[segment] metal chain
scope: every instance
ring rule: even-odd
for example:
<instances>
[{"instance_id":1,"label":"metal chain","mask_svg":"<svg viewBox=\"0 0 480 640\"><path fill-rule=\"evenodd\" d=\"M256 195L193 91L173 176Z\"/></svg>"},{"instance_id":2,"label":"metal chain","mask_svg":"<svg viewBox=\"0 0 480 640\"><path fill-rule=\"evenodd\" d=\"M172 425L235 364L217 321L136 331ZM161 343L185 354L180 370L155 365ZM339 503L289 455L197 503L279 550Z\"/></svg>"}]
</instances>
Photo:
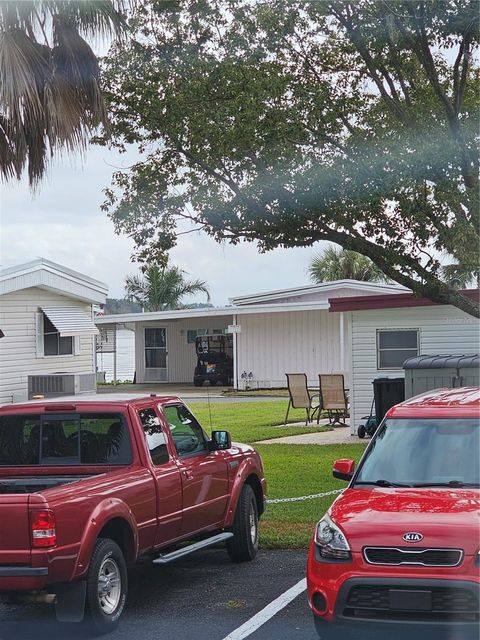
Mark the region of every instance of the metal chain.
<instances>
[{"instance_id":1,"label":"metal chain","mask_svg":"<svg viewBox=\"0 0 480 640\"><path fill-rule=\"evenodd\" d=\"M335 495L341 493L343 489L332 490L332 491L315 494L298 497L285 498L279 499L267 500L267 504L274 504L294 502L299 502L328 496Z\"/></svg>"}]
</instances>

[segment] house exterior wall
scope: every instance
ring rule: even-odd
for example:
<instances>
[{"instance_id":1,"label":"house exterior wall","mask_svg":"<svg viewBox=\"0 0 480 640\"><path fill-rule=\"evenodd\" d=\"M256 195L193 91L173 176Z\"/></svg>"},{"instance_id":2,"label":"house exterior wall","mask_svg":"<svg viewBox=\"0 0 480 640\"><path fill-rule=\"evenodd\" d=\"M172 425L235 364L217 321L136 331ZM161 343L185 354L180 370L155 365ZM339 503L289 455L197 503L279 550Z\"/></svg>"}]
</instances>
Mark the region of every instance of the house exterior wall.
<instances>
[{"instance_id":1,"label":"house exterior wall","mask_svg":"<svg viewBox=\"0 0 480 640\"><path fill-rule=\"evenodd\" d=\"M454 355L479 353L480 325L478 320L451 306L431 306L424 307L368 310L350 313L352 330L351 338L352 380L350 395L352 426L356 432L362 417L369 414L373 395L372 381L379 377L404 377L404 369L377 369L376 330L383 329L419 329L419 355L449 354Z\"/></svg>"},{"instance_id":2,"label":"house exterior wall","mask_svg":"<svg viewBox=\"0 0 480 640\"><path fill-rule=\"evenodd\" d=\"M36 315L42 306L80 307L89 317L92 312L91 305L37 287L33 287L0 296L0 327L6 336L0 340L0 404L28 398L28 375L37 374L37 375L60 372L71 373L93 373L95 369L94 339L92 335L83 335L75 339L75 355L37 357L36 326Z\"/></svg>"},{"instance_id":3,"label":"house exterior wall","mask_svg":"<svg viewBox=\"0 0 480 640\"><path fill-rule=\"evenodd\" d=\"M348 320L344 320L343 349L340 344L340 314L333 314L325 310L312 311L239 315L236 322L241 326L241 333L237 334L237 371L240 388L242 384L241 375L243 371L252 372L254 376L250 384L262 387L286 387L285 372L306 372L311 386L318 386L318 373L343 372L346 377L346 387L349 383L349 368L348 347L350 338ZM167 364L167 381L175 383L191 382L196 361L194 344L187 344L187 331L191 329L226 329L233 321L232 316L220 316L212 318L201 318L178 321L136 323L135 341L136 349L136 380L140 383L145 383L144 327L166 327L168 357Z\"/></svg>"},{"instance_id":4,"label":"house exterior wall","mask_svg":"<svg viewBox=\"0 0 480 640\"><path fill-rule=\"evenodd\" d=\"M133 329L117 328L116 333L116 379L122 381L133 381L135 370L135 333ZM97 353L97 368L99 372L101 371L105 372L105 378L106 382L112 382L114 378L114 354L109 352Z\"/></svg>"},{"instance_id":5,"label":"house exterior wall","mask_svg":"<svg viewBox=\"0 0 480 640\"><path fill-rule=\"evenodd\" d=\"M226 329L228 325L232 323L232 316L218 316L209 318L198 318L185 320L140 322L136 323L135 338L135 352L136 382L141 383L145 382L145 353L144 328L166 327L167 359L167 382L178 383L192 382L196 363L195 344L187 342L187 331L197 329Z\"/></svg>"},{"instance_id":6,"label":"house exterior wall","mask_svg":"<svg viewBox=\"0 0 480 640\"><path fill-rule=\"evenodd\" d=\"M238 316L238 322L241 326L241 333L237 335L237 367L240 387L242 382L241 376L242 372L253 373L253 380L248 384L261 387L286 387L285 373L294 372L306 372L309 384L318 388L318 373L345 373L347 387L349 382L347 348L342 349L340 343L340 314L333 314L325 310L312 311L246 315ZM349 323L344 323L344 343L348 344Z\"/></svg>"}]
</instances>

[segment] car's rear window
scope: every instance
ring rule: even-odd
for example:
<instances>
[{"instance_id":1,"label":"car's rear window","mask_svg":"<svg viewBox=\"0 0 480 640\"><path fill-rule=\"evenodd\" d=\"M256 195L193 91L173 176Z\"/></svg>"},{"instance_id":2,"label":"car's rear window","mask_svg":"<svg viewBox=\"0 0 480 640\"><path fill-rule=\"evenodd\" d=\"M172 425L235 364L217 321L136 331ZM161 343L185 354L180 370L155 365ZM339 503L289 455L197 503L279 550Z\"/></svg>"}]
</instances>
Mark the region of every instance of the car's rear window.
<instances>
[{"instance_id":1,"label":"car's rear window","mask_svg":"<svg viewBox=\"0 0 480 640\"><path fill-rule=\"evenodd\" d=\"M132 450L128 428L122 415L113 413L74 413L76 414L36 415L0 415L0 466L100 465L130 464L132 460Z\"/></svg>"}]
</instances>

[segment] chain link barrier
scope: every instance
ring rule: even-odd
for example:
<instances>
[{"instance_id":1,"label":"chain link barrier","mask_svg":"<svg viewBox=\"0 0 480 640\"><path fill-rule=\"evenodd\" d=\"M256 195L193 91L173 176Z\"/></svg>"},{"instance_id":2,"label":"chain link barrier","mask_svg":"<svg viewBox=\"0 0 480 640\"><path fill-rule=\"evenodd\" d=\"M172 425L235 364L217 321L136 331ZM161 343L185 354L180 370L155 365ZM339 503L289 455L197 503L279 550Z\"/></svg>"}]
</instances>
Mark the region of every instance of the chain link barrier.
<instances>
[{"instance_id":1,"label":"chain link barrier","mask_svg":"<svg viewBox=\"0 0 480 640\"><path fill-rule=\"evenodd\" d=\"M308 500L315 499L338 494L342 492L344 489L331 490L333 491L314 494L298 497L294 497L278 499L267 500L267 505L274 504L286 503L295 502L300 502Z\"/></svg>"}]
</instances>

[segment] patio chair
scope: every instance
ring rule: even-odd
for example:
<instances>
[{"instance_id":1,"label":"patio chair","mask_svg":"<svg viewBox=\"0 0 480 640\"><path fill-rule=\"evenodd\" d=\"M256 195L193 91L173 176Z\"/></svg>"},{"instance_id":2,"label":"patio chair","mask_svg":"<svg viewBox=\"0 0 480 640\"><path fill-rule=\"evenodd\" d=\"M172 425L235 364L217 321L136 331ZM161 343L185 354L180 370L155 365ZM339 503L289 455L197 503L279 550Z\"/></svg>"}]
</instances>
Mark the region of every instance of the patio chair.
<instances>
[{"instance_id":1,"label":"patio chair","mask_svg":"<svg viewBox=\"0 0 480 640\"><path fill-rule=\"evenodd\" d=\"M288 418L290 407L296 408L306 409L306 425L313 420L315 413L317 413L317 425L319 421L319 412L320 406L318 393L312 394L309 390L307 384L307 377L305 373L286 373L287 383L290 398L285 418L284 424L286 424Z\"/></svg>"},{"instance_id":2,"label":"patio chair","mask_svg":"<svg viewBox=\"0 0 480 640\"><path fill-rule=\"evenodd\" d=\"M329 424L333 426L337 424L342 426L346 426L345 419L349 416L348 409L348 400L346 390L344 384L344 378L343 374L319 374L319 391L322 410L327 412Z\"/></svg>"}]
</instances>

